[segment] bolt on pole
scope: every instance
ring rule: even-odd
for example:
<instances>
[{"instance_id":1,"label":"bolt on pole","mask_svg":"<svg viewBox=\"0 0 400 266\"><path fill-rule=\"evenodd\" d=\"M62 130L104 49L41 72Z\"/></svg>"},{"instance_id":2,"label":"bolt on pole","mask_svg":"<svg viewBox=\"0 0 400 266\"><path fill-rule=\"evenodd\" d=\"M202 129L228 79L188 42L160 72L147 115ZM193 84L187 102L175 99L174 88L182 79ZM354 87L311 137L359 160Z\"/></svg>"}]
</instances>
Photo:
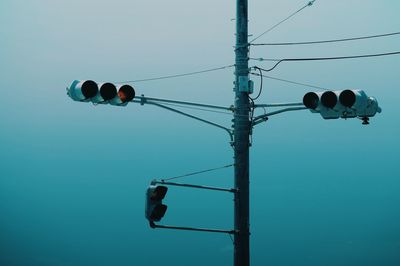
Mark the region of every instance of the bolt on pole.
<instances>
[{"instance_id":1,"label":"bolt on pole","mask_svg":"<svg viewBox=\"0 0 400 266\"><path fill-rule=\"evenodd\" d=\"M236 0L236 36L235 59L235 98L234 103L235 107L234 120L234 141L233 145L234 151L234 185L238 192L235 194L234 205L234 229L237 232L234 237L234 266L250 266L250 254L249 239L250 235L249 224L249 155L251 122L249 117L250 111L249 96L249 80L248 57L248 0Z\"/></svg>"}]
</instances>

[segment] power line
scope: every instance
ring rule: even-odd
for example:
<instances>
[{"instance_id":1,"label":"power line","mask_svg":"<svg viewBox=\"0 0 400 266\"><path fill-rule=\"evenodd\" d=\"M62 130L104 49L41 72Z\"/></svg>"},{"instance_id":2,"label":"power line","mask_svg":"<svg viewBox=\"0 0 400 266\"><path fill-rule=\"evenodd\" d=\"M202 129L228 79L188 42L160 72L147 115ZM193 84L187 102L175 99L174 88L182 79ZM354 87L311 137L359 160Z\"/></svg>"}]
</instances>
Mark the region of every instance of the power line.
<instances>
[{"instance_id":1,"label":"power line","mask_svg":"<svg viewBox=\"0 0 400 266\"><path fill-rule=\"evenodd\" d=\"M186 174L173 177L161 179L162 182L171 180L185 177L190 176L196 175L208 172L215 171L222 169L227 168L234 166L234 164L228 164L230 165L220 166L222 167L212 168L208 169L199 171Z\"/></svg>"},{"instance_id":2,"label":"power line","mask_svg":"<svg viewBox=\"0 0 400 266\"><path fill-rule=\"evenodd\" d=\"M329 43L340 42L351 41L368 39L375 38L386 37L400 34L400 32L392 32L394 33L390 33L375 35L366 36L349 38L340 39L322 40L316 41L296 42L290 42L272 43L268 43L252 44L250 45L257 46L275 46L296 45L301 45L318 44Z\"/></svg>"},{"instance_id":3,"label":"power line","mask_svg":"<svg viewBox=\"0 0 400 266\"><path fill-rule=\"evenodd\" d=\"M170 75L155 77L143 79L132 80L116 82L117 83L132 83L145 82L158 80L165 79L175 78L187 76L195 75L209 72L221 70L234 67L236 65L229 65L225 66L202 70L200 71L190 72L179 74Z\"/></svg>"},{"instance_id":4,"label":"power line","mask_svg":"<svg viewBox=\"0 0 400 266\"><path fill-rule=\"evenodd\" d=\"M296 82L298 81L293 81L285 79L279 78L274 77L262 74L261 73L262 77L270 79L275 80L292 84L303 86L305 86L318 89L325 90L327 89L319 86L311 85L306 83ZM251 72L249 73L256 76L260 76L260 74L258 73Z\"/></svg>"},{"instance_id":5,"label":"power line","mask_svg":"<svg viewBox=\"0 0 400 266\"><path fill-rule=\"evenodd\" d=\"M313 5L313 3L317 0L314 0L310 1L305 5L287 17L271 27L253 39L248 43L250 44L264 35L268 33L280 25L294 16L300 12L304 9L308 7Z\"/></svg>"},{"instance_id":6,"label":"power line","mask_svg":"<svg viewBox=\"0 0 400 266\"><path fill-rule=\"evenodd\" d=\"M276 61L277 63L272 67L268 69L259 68L263 71L268 72L274 70L280 63L285 62L307 61L318 61L337 60L350 59L363 58L374 57L387 56L396 55L400 54L400 50L395 52L384 53L376 54L372 54L360 55L348 56L328 57L305 58L296 58L278 59L274 59L254 58L248 58L252 60L265 61Z\"/></svg>"}]
</instances>

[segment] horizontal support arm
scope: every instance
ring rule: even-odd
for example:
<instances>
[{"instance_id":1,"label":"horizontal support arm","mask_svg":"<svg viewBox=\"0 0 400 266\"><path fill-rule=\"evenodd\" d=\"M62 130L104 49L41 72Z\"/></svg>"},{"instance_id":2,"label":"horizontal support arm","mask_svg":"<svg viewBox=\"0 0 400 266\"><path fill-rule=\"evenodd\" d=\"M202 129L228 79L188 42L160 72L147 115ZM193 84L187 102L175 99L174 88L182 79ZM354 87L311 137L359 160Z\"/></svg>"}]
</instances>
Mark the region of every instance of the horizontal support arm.
<instances>
[{"instance_id":1,"label":"horizontal support arm","mask_svg":"<svg viewBox=\"0 0 400 266\"><path fill-rule=\"evenodd\" d=\"M235 234L235 231L233 230L224 230L214 229L200 228L186 227L170 226L162 225L158 225L153 222L150 222L150 227L155 228L169 229L178 230L194 231L205 232L220 233L231 234Z\"/></svg>"},{"instance_id":2,"label":"horizontal support arm","mask_svg":"<svg viewBox=\"0 0 400 266\"><path fill-rule=\"evenodd\" d=\"M213 105L198 103L182 101L172 100L167 99L155 98L146 97L142 95L143 96L136 96L135 99L137 99L141 101L143 100L147 101L158 102L170 103L184 105L202 107L206 108L215 109L229 111L233 111L233 107L228 107Z\"/></svg>"},{"instance_id":3,"label":"horizontal support arm","mask_svg":"<svg viewBox=\"0 0 400 266\"><path fill-rule=\"evenodd\" d=\"M218 128L222 129L228 133L230 138L231 142L233 142L233 134L230 129L227 128L218 124L212 122L198 117L193 115L191 115L173 108L157 103L150 101L149 102L147 98L142 98L141 101L133 100L133 102L141 103L142 105L145 104L149 104L154 105L167 110L174 112L193 119L200 121Z\"/></svg>"},{"instance_id":4,"label":"horizontal support arm","mask_svg":"<svg viewBox=\"0 0 400 266\"><path fill-rule=\"evenodd\" d=\"M294 102L292 103L278 103L262 104L255 104L254 106L255 108L260 107L282 107L299 106L304 106L304 104L299 102L300 103Z\"/></svg>"},{"instance_id":5,"label":"horizontal support arm","mask_svg":"<svg viewBox=\"0 0 400 266\"><path fill-rule=\"evenodd\" d=\"M304 107L296 107L286 108L279 110L271 112L258 116L253 119L253 121L252 125L254 126L260 123L267 121L269 116L275 115L278 114L285 112L292 111L305 110L309 108L302 106Z\"/></svg>"},{"instance_id":6,"label":"horizontal support arm","mask_svg":"<svg viewBox=\"0 0 400 266\"><path fill-rule=\"evenodd\" d=\"M186 184L170 182L160 181L154 181L151 183L156 184L161 184L173 186L187 187L194 188L211 190L220 191L230 192L234 193L238 190L231 188L232 189L214 187L198 185Z\"/></svg>"}]
</instances>

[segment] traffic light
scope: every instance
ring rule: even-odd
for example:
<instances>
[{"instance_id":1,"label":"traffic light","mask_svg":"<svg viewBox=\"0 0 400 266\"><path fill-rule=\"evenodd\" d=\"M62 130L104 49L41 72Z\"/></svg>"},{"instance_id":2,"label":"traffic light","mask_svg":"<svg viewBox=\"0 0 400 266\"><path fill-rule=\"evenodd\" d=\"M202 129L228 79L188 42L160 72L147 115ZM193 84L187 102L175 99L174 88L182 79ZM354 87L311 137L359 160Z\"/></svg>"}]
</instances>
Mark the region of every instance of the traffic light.
<instances>
[{"instance_id":1,"label":"traffic light","mask_svg":"<svg viewBox=\"0 0 400 266\"><path fill-rule=\"evenodd\" d=\"M167 186L162 186L150 185L147 190L146 195L146 202L145 215L148 220L149 220L150 224L154 223L156 221L160 221L166 213L167 207L166 205L162 204L162 200L163 200L168 190Z\"/></svg>"},{"instance_id":2,"label":"traffic light","mask_svg":"<svg viewBox=\"0 0 400 266\"><path fill-rule=\"evenodd\" d=\"M341 91L309 92L304 95L303 100L303 104L313 112L319 112L324 119L350 118L359 117L364 121L363 124L368 124L368 119L376 114L381 112L381 110L376 99L372 97L367 96L363 90L343 90Z\"/></svg>"},{"instance_id":3,"label":"traffic light","mask_svg":"<svg viewBox=\"0 0 400 266\"><path fill-rule=\"evenodd\" d=\"M90 101L96 104L110 103L112 105L124 106L135 97L135 91L133 87L129 85L115 85L111 83L97 83L91 80L85 80L83 81L75 80L67 90L67 93L73 100L78 101L86 102Z\"/></svg>"}]
</instances>

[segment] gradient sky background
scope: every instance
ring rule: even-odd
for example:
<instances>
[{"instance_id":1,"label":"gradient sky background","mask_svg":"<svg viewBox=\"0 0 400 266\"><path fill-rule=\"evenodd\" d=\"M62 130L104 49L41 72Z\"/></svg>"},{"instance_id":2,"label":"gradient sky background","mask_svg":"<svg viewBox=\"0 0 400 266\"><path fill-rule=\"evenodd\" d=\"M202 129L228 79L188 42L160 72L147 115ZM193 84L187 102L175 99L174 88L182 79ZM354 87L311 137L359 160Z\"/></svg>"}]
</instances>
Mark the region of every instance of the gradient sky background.
<instances>
[{"instance_id":1,"label":"gradient sky background","mask_svg":"<svg viewBox=\"0 0 400 266\"><path fill-rule=\"evenodd\" d=\"M224 165L232 162L232 153L226 133L193 120L149 106L131 104L124 108L86 104L72 101L64 90L75 79L92 79L98 81L121 81L194 71L233 64L235 1L219 0L189 1L185 0L109 1L1 0L0 8L0 266L101 265L172 265L232 265L232 245L228 235L150 229L144 217L144 193L151 180ZM400 56L340 61L283 63L269 75L334 89L359 88L376 97L383 110L365 127L356 119L327 121L308 111L281 114L258 126L254 132L251 154L251 243L252 265L363 265L400 266L400 192L399 143ZM302 41L351 37L400 31L400 2L393 0L378 1L366 0L317 1L314 5L260 39L259 42ZM164 224L225 228L232 228L232 196L223 193L171 188L165 199L169 209L164 219ZM233 69L195 76L135 84L137 94L230 106L233 101ZM309 46L252 48L251 56L272 58L347 55L399 51L400 36L363 41ZM249 33L259 34L305 4L302 0L266 1L258 0L249 2ZM258 103L299 101L310 88L264 79L264 91ZM233 171L228 169L199 176L188 177L184 182L231 187ZM186 110L230 127L230 115ZM269 67L268 63L253 62L249 64ZM256 90L260 79L254 77Z\"/></svg>"}]
</instances>

